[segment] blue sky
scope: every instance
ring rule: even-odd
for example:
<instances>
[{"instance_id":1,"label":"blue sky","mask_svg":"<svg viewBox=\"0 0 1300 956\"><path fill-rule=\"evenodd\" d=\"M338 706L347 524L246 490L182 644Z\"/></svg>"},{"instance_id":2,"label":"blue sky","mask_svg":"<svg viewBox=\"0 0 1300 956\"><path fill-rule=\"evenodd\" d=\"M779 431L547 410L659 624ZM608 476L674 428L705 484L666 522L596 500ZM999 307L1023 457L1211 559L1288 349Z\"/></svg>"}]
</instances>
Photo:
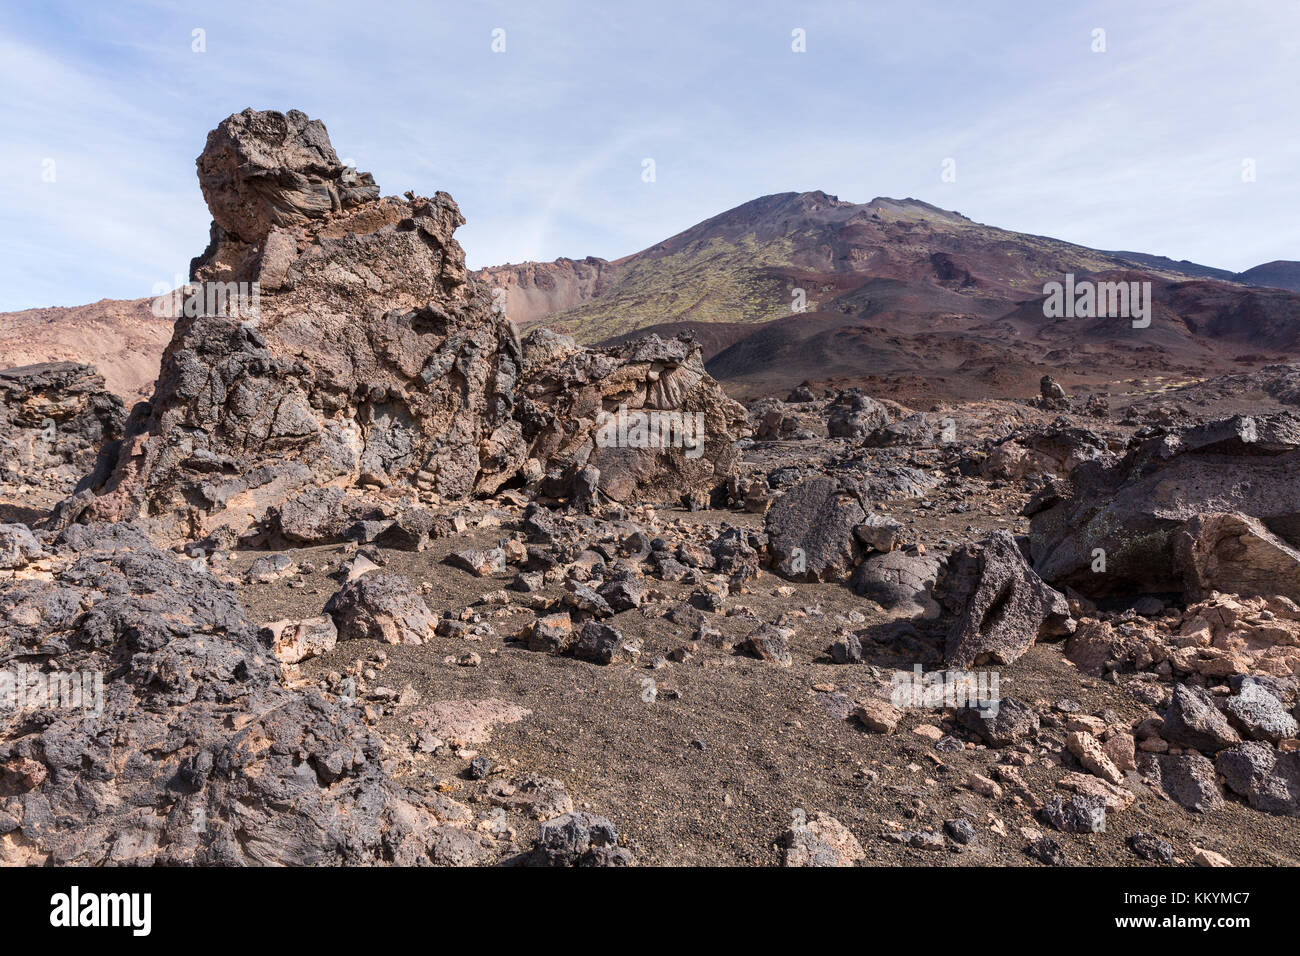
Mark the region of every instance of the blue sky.
<instances>
[{"instance_id":1,"label":"blue sky","mask_svg":"<svg viewBox=\"0 0 1300 956\"><path fill-rule=\"evenodd\" d=\"M325 122L339 155L372 172L385 193L450 191L470 222L458 233L473 267L532 259L627 255L741 202L776 191L820 189L860 203L876 196L917 197L990 224L1105 248L1139 250L1234 269L1300 256L1300 6L1293 0L1156 0L1060 4L1039 2L672 2L581 4L559 2L255 3L82 2L6 3L0 20L0 310L143 296L172 281L205 246L209 219L193 171L208 129L242 108L299 109ZM804 30L807 52L792 51L793 30ZM942 163L954 159L957 180L942 182ZM496 28L505 29L505 52L492 52ZM641 178L646 158L655 160L655 182ZM194 52L193 30L203 29L206 51ZM1254 160L1255 182L1242 182L1246 159ZM1105 52L1093 52L1097 28L1105 30Z\"/></svg>"}]
</instances>

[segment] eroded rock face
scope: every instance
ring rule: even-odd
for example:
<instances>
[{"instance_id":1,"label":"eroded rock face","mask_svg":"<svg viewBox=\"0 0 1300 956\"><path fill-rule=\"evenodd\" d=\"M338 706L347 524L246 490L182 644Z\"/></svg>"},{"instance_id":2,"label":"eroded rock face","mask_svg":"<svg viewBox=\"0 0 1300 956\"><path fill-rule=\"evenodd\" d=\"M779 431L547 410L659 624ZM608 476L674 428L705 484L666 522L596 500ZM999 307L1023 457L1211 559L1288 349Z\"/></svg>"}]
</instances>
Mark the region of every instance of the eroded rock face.
<instances>
[{"instance_id":1,"label":"eroded rock face","mask_svg":"<svg viewBox=\"0 0 1300 956\"><path fill-rule=\"evenodd\" d=\"M127 414L121 400L107 391L104 380L92 366L68 362L53 362L0 370L0 482L65 495L72 491L80 479L94 468L101 447L122 438Z\"/></svg>"},{"instance_id":2,"label":"eroded rock face","mask_svg":"<svg viewBox=\"0 0 1300 956\"><path fill-rule=\"evenodd\" d=\"M1240 513L1195 515L1174 538L1174 560L1189 600L1202 600L1217 591L1246 596L1267 596L1282 595L1300 601L1300 552L1272 532L1259 520Z\"/></svg>"},{"instance_id":3,"label":"eroded rock face","mask_svg":"<svg viewBox=\"0 0 1300 956\"><path fill-rule=\"evenodd\" d=\"M1120 462L1084 461L1071 471L1071 488L1060 482L1031 503L1030 547L1034 566L1041 577L1056 587L1070 587L1087 596L1213 590L1230 591L1251 584L1247 556L1271 553L1270 566L1290 562L1290 555L1273 538L1294 549L1300 542L1300 417L1287 413L1256 417L1241 416L1179 431L1157 431L1136 439ZM1271 535L1268 539L1246 527L1239 534L1221 524L1208 527L1206 518L1192 528L1196 516L1221 515L1230 512L1258 520ZM1179 541L1186 533L1192 540L1183 542L1184 560L1179 560Z\"/></svg>"},{"instance_id":4,"label":"eroded rock face","mask_svg":"<svg viewBox=\"0 0 1300 956\"><path fill-rule=\"evenodd\" d=\"M133 416L113 468L60 510L58 521L134 520L160 541L196 540L221 530L245 539L264 533L273 510L304 490L326 487L348 492L365 489L435 504L496 492L528 463L524 480L556 479L564 498L677 496L724 479L737 460L732 444L745 415L704 372L697 347L652 339L613 350L544 349L530 368L526 395L520 393L523 352L512 326L467 276L463 251L452 234L465 221L451 196L380 198L371 178L339 164L322 125L300 114L246 111L222 121L198 161L199 177L214 220L212 244L192 265L192 285L164 356L152 401ZM703 438L698 454L603 446L594 438L597 413L619 407L701 414ZM246 282L250 301L231 307L212 291Z\"/></svg>"},{"instance_id":5,"label":"eroded rock face","mask_svg":"<svg viewBox=\"0 0 1300 956\"><path fill-rule=\"evenodd\" d=\"M245 616L233 591L216 583L210 576L148 546L125 551L106 525L79 526L80 547L63 538L54 544L63 565L51 579L19 581L0 592L0 657L8 660L40 650L44 668L82 681L79 705L48 699L6 718L10 723L0 747L0 806L7 833L0 843L0 864L318 864L432 862L445 821L437 800L396 786L381 765L382 742L362 723L359 710L343 707L314 691L292 691L283 686L272 650Z\"/></svg>"},{"instance_id":6,"label":"eroded rock face","mask_svg":"<svg viewBox=\"0 0 1300 956\"><path fill-rule=\"evenodd\" d=\"M230 117L211 133L197 164L200 185L213 217L214 225L231 239L249 244L261 243L272 228L295 226L379 199L379 190L370 174L349 169L339 161L323 124L294 109L285 114L248 110Z\"/></svg>"},{"instance_id":7,"label":"eroded rock face","mask_svg":"<svg viewBox=\"0 0 1300 956\"><path fill-rule=\"evenodd\" d=\"M945 645L945 662L951 666L964 667L992 662L1007 664L1017 659L1040 637L1063 637L1075 628L1064 596L1044 583L1032 569L1009 532L999 531L984 541L957 549L950 557L935 594L954 616Z\"/></svg>"},{"instance_id":8,"label":"eroded rock face","mask_svg":"<svg viewBox=\"0 0 1300 956\"><path fill-rule=\"evenodd\" d=\"M622 503L674 501L691 489L710 489L721 484L736 467L740 455L734 444L748 424L745 408L727 397L705 370L699 345L686 338L660 339L656 334L621 346L599 349L578 349L568 337L536 329L523 342L524 366L515 415L526 443L532 487L545 497L568 498L580 493L582 471L594 468L595 490L608 499Z\"/></svg>"}]
</instances>

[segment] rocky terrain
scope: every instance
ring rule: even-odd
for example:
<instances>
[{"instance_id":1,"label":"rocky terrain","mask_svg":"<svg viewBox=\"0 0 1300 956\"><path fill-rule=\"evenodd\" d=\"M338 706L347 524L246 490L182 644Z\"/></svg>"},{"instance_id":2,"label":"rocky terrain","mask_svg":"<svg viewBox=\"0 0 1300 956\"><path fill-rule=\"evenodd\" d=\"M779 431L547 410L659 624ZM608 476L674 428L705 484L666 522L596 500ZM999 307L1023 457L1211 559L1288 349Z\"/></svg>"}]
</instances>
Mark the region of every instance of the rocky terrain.
<instances>
[{"instance_id":1,"label":"rocky terrain","mask_svg":"<svg viewBox=\"0 0 1300 956\"><path fill-rule=\"evenodd\" d=\"M91 367L65 363L0 371L0 675L24 703L0 710L0 864L858 865L1297 865L1300 855L1300 511L1300 368L1284 363L1185 377L1160 363L1120 388L1074 388L1040 373L1033 397L910 394L809 381L737 403L714 377L704 336L636 335L596 348L543 324L521 337L493 301L490 283L466 272L450 195L384 197L370 176L340 164L322 124L302 114L243 111L212 131L197 166L214 225L192 283L260 283L256 314L203 313L177 318L149 399L128 412ZM947 214L879 201L866 213L828 199L818 215L865 229L966 229ZM1170 296L1244 296L1240 283L1168 278ZM1205 335L1156 309L1155 341L1203 341ZM1285 353L1289 305L1251 311ZM590 261L568 265L594 287L614 277ZM532 297L535 310L572 304L567 290ZM1030 324L1029 308L997 322ZM772 239L788 224L771 208Z\"/></svg>"}]
</instances>

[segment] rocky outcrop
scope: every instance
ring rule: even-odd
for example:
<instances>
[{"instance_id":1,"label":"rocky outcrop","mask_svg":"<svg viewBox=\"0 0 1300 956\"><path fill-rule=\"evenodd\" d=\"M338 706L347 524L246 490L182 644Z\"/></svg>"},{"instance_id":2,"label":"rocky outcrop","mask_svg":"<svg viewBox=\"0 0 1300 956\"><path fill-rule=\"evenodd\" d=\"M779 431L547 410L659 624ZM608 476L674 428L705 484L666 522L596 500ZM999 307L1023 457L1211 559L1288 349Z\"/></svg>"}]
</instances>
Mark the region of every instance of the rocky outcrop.
<instances>
[{"instance_id":1,"label":"rocky outcrop","mask_svg":"<svg viewBox=\"0 0 1300 956\"><path fill-rule=\"evenodd\" d=\"M284 687L272 648L245 616L234 593L207 575L147 545L128 551L109 525L78 526L76 542L65 532L54 545L60 567L49 578L18 581L0 592L0 658L41 660L28 678L27 705L0 745L0 864L133 864L288 865L434 862L455 805L438 794L420 795L394 783L381 763L383 744L361 721L360 712L314 690L294 691Z\"/></svg>"},{"instance_id":2,"label":"rocky outcrop","mask_svg":"<svg viewBox=\"0 0 1300 956\"><path fill-rule=\"evenodd\" d=\"M106 390L105 382L92 366L68 362L55 362L0 370L0 482L62 494L71 492L79 479L93 469L102 446L122 438L126 417L123 401Z\"/></svg>"},{"instance_id":3,"label":"rocky outcrop","mask_svg":"<svg viewBox=\"0 0 1300 956\"><path fill-rule=\"evenodd\" d=\"M1257 417L1242 416L1182 430L1140 433L1122 459L1110 465L1101 461L1083 462L1073 469L1070 482L1057 482L1038 496L1026 510L1031 515L1030 548L1034 566L1042 578L1057 587L1071 587L1085 596L1219 590L1248 585L1247 555L1270 551L1276 559L1288 557L1273 536L1292 549L1300 543L1300 418L1288 413ZM1256 519L1272 534L1265 539L1254 525L1245 541L1219 521L1213 529L1197 516L1229 513Z\"/></svg>"},{"instance_id":4,"label":"rocky outcrop","mask_svg":"<svg viewBox=\"0 0 1300 956\"><path fill-rule=\"evenodd\" d=\"M617 350L546 352L521 382L524 358L516 333L482 287L469 280L455 230L465 222L450 195L381 197L371 178L339 163L321 123L301 114L247 111L227 118L213 131L198 162L199 178L213 217L212 242L197 260L151 402L136 411L113 468L62 509L58 521L137 520L161 541L200 539L215 533L255 537L280 505L306 488L381 489L389 496L434 503L494 493L529 463L523 480L559 479L565 498L591 484L611 498L693 490L725 477L743 410L727 401L687 344L654 340ZM629 408L702 413L706 436L697 456L601 446L593 437L599 412L624 404Z\"/></svg>"},{"instance_id":5,"label":"rocky outcrop","mask_svg":"<svg viewBox=\"0 0 1300 956\"><path fill-rule=\"evenodd\" d=\"M999 531L984 541L954 550L934 593L953 616L945 646L945 663L962 668L991 662L1009 664L1022 655L1039 637L1062 637L1075 630L1065 596L1045 584L1032 569L1009 532Z\"/></svg>"},{"instance_id":6,"label":"rocky outcrop","mask_svg":"<svg viewBox=\"0 0 1300 956\"><path fill-rule=\"evenodd\" d=\"M674 501L690 489L714 489L733 472L740 458L734 443L748 424L744 407L728 398L705 371L699 346L687 338L661 339L655 335L624 345L598 349L578 348L571 338L540 329L523 339L524 364L515 412L527 450L523 473L532 488L544 497L569 498L582 491L577 483L586 478L600 495L617 502Z\"/></svg>"},{"instance_id":7,"label":"rocky outcrop","mask_svg":"<svg viewBox=\"0 0 1300 956\"><path fill-rule=\"evenodd\" d=\"M1249 597L1282 595L1300 601L1300 551L1273 533L1260 521L1247 515L1227 513L1194 515L1174 538L1174 560L1187 597L1191 601L1207 598L1215 591Z\"/></svg>"}]
</instances>

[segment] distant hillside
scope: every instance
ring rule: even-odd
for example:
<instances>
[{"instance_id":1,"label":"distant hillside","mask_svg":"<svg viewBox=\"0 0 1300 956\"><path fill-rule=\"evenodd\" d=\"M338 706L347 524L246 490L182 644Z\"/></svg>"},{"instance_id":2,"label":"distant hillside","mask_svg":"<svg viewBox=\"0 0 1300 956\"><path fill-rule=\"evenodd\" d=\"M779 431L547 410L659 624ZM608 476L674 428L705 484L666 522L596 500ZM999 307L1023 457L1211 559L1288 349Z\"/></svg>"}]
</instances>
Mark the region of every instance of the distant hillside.
<instances>
[{"instance_id":1,"label":"distant hillside","mask_svg":"<svg viewBox=\"0 0 1300 956\"><path fill-rule=\"evenodd\" d=\"M542 321L587 343L618 341L646 332L694 331L714 375L739 392L782 391L805 379L905 391L917 401L931 395L1008 396L1030 394L1045 371L1067 382L1099 384L1152 375L1186 379L1294 357L1300 352L1300 262L1278 261L1239 273L1138 252L1109 252L984 225L919 200L879 198L859 205L816 191L767 195L714 216L641 252L613 261L592 257L492 267L473 274L491 292L504 291L507 315L519 326ZM58 358L99 364L111 387L130 400L148 392L171 322L153 318L144 299L0 315L0 344L13 365ZM1134 330L1124 321L1045 320L1041 288L1067 273L1079 278L1151 282L1157 306L1152 329Z\"/></svg>"}]
</instances>

